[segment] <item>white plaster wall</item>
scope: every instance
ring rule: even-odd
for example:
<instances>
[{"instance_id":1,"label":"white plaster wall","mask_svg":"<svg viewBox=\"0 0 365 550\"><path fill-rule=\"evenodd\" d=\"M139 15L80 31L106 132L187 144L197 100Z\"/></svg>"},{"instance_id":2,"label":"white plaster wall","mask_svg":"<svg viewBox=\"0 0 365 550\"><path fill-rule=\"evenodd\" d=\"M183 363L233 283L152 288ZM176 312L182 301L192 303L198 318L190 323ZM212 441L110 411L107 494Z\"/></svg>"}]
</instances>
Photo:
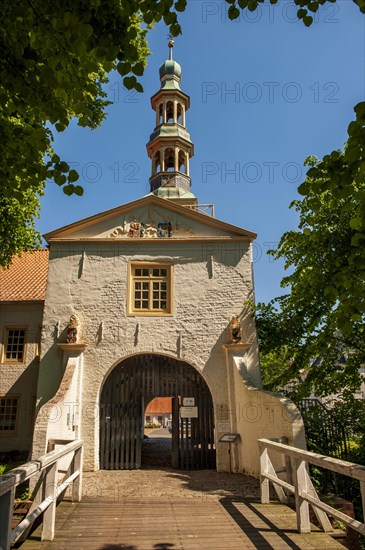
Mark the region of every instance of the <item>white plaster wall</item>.
<instances>
[{"instance_id":1,"label":"white plaster wall","mask_svg":"<svg viewBox=\"0 0 365 550\"><path fill-rule=\"evenodd\" d=\"M240 370L240 361L236 357L232 361L228 360L228 367L231 371L234 389L234 402L231 410L233 431L237 431L241 435L237 445L234 468L236 472L240 472L252 475L258 475L259 451L257 440L261 438L286 438L288 445L306 449L306 441L303 421L298 409L292 401L278 394L261 390L251 385L250 380ZM285 466L284 459L276 455L272 458L274 466Z\"/></svg>"},{"instance_id":2,"label":"white plaster wall","mask_svg":"<svg viewBox=\"0 0 365 550\"><path fill-rule=\"evenodd\" d=\"M0 330L1 338L0 361L3 357L3 347L5 343L5 328L13 326L26 326L26 349L25 360L23 364L0 363L0 396L18 397L18 414L16 431L11 433L2 432L0 440L0 452L6 452L14 450L25 451L31 448L35 410L35 400L37 393L37 385L39 362L39 358L37 354L39 350L39 337L43 311L43 302L14 302L10 303L0 303Z\"/></svg>"},{"instance_id":3,"label":"white plaster wall","mask_svg":"<svg viewBox=\"0 0 365 550\"><path fill-rule=\"evenodd\" d=\"M67 324L71 314L77 314L81 321L81 338L88 345L84 353L83 404L80 416L82 437L85 443L85 467L91 469L98 468L98 406L101 387L108 373L125 357L139 353L160 353L185 360L202 373L211 391L216 412L228 409L227 383L225 369L225 355L221 345L228 339L227 328L231 316L242 312L244 300L252 299L252 280L249 243L196 243L182 242L137 244L131 243L95 243L55 244L51 246L42 340L42 355L38 388L39 408L55 395L64 372L63 352L57 348L57 343L65 341ZM174 268L174 317L127 317L127 283L128 261L156 261L172 261ZM251 317L243 320L244 339L252 343L247 365L253 380L260 384L256 337ZM39 431L35 438L34 452L44 449L44 432ZM218 467L227 469L227 454L218 448Z\"/></svg>"}]
</instances>

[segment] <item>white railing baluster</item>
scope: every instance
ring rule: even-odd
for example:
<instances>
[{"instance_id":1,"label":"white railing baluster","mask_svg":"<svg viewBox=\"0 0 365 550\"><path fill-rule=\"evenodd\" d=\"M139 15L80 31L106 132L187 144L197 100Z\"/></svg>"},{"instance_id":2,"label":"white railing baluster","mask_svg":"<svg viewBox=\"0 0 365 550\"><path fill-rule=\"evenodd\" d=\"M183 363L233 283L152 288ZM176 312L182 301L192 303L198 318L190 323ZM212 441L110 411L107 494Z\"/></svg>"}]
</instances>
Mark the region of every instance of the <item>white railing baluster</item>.
<instances>
[{"instance_id":1,"label":"white railing baluster","mask_svg":"<svg viewBox=\"0 0 365 550\"><path fill-rule=\"evenodd\" d=\"M313 505L313 510L320 524L325 532L330 532L334 530L330 522L326 513L321 510L316 506ZM320 503L320 500L307 471L306 470L307 490L308 494L314 498Z\"/></svg>"},{"instance_id":2,"label":"white railing baluster","mask_svg":"<svg viewBox=\"0 0 365 550\"><path fill-rule=\"evenodd\" d=\"M269 490L268 485L271 481L281 501L279 488L283 488L295 495L298 530L302 533L309 533L311 528L309 518L309 505L310 503L324 531L333 531L328 515L340 520L348 527L365 536L365 521L361 522L324 503L320 500L310 479L307 469L307 464L313 464L322 468L359 480L362 498L363 516L365 512L365 466L360 465L310 452L281 443L277 440L259 439L258 443L260 452L260 467L261 503L269 503ZM278 476L272 465L269 454L269 449L285 456L287 480L283 482ZM294 481L290 480L294 470Z\"/></svg>"},{"instance_id":3,"label":"white railing baluster","mask_svg":"<svg viewBox=\"0 0 365 550\"><path fill-rule=\"evenodd\" d=\"M268 452L266 448L262 448L260 456L260 469L261 473L260 478L261 499L261 503L266 504L270 502L269 491L269 480L265 476L268 472Z\"/></svg>"},{"instance_id":4,"label":"white railing baluster","mask_svg":"<svg viewBox=\"0 0 365 550\"><path fill-rule=\"evenodd\" d=\"M297 528L300 533L310 533L309 507L308 502L300 495L308 493L307 492L306 465L305 461L301 460L296 461L295 478L295 496L297 519Z\"/></svg>"},{"instance_id":5,"label":"white railing baluster","mask_svg":"<svg viewBox=\"0 0 365 550\"><path fill-rule=\"evenodd\" d=\"M69 485L73 483L73 500L80 501L82 494L82 441L76 440L70 442L60 441L54 441L53 445L60 444L61 448L52 450L37 460L29 462L15 469L0 477L0 550L9 550L11 545L26 535L36 518L43 514L42 540L53 540L55 531L55 523L57 499ZM37 483L37 493L28 514L13 531L11 529L15 491L16 487L36 474L41 476ZM58 486L58 464L60 459L70 454L73 453L71 474Z\"/></svg>"},{"instance_id":6,"label":"white railing baluster","mask_svg":"<svg viewBox=\"0 0 365 550\"><path fill-rule=\"evenodd\" d=\"M58 462L57 461L47 468L44 482L45 484L45 493L44 495L45 499L50 499L51 503L45 511L43 515L43 525L41 539L43 541L49 541L53 540L54 536L55 528L56 506L57 502L56 500L57 482Z\"/></svg>"},{"instance_id":7,"label":"white railing baluster","mask_svg":"<svg viewBox=\"0 0 365 550\"><path fill-rule=\"evenodd\" d=\"M73 484L72 494L72 498L73 502L78 502L81 500L82 492L82 455L84 449L80 448L75 451L74 461L73 459L74 465L74 471L79 471L80 473L76 479Z\"/></svg>"}]
</instances>

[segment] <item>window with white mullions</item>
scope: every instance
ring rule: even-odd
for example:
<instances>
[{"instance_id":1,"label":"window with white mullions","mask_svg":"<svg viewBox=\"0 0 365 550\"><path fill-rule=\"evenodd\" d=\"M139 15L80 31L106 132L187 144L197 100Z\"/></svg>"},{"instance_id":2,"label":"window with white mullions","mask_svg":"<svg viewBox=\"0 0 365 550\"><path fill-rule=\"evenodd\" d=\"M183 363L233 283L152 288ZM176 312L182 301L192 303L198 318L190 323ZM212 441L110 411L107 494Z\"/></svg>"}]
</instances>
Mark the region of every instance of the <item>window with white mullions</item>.
<instances>
[{"instance_id":1,"label":"window with white mullions","mask_svg":"<svg viewBox=\"0 0 365 550\"><path fill-rule=\"evenodd\" d=\"M132 306L129 312L141 313L146 312L158 314L171 313L171 298L170 283L171 265L158 265L148 266L142 265L140 266L132 265L131 273L132 279Z\"/></svg>"}]
</instances>

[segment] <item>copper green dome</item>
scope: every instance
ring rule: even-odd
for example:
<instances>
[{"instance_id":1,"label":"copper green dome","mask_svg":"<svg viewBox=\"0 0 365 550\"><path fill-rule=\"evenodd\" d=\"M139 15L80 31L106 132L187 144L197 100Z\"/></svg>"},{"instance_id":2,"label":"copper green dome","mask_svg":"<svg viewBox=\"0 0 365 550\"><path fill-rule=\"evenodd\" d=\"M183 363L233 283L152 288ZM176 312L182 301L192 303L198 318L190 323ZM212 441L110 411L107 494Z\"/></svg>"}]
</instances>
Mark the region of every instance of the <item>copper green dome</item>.
<instances>
[{"instance_id":1,"label":"copper green dome","mask_svg":"<svg viewBox=\"0 0 365 550\"><path fill-rule=\"evenodd\" d=\"M174 76L178 78L179 80L181 77L181 66L174 60L170 59L168 60L167 60L160 66L159 71L160 79L161 79L166 76Z\"/></svg>"}]
</instances>

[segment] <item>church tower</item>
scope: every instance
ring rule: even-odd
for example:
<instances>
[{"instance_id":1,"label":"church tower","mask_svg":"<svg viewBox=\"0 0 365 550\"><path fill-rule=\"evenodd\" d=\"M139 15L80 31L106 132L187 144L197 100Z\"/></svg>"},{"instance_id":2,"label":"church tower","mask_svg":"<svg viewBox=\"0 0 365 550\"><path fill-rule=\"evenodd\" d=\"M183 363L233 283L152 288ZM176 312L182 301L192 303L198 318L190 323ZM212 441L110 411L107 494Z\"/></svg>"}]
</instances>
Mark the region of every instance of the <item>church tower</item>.
<instances>
[{"instance_id":1,"label":"church tower","mask_svg":"<svg viewBox=\"0 0 365 550\"><path fill-rule=\"evenodd\" d=\"M156 196L170 200L184 206L193 206L197 204L197 200L194 194L190 192L191 182L189 168L189 162L194 153L194 146L185 125L186 113L190 106L190 97L180 89L181 73L181 66L172 57L172 51L175 41L169 40L169 59L162 64L159 70L161 85L160 89L151 98L151 105L156 114L156 126L147 145L147 151L152 163L152 173L150 179L150 191Z\"/></svg>"}]
</instances>

